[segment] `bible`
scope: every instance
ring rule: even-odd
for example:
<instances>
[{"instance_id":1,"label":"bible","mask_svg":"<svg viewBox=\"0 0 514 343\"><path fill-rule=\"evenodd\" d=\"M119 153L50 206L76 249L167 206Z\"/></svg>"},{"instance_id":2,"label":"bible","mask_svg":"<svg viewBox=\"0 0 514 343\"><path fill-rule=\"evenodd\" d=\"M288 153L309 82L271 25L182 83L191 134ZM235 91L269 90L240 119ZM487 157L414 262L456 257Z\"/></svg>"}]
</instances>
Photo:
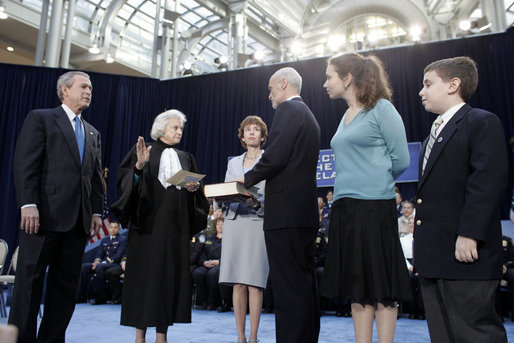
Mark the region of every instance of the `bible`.
<instances>
[{"instance_id":1,"label":"bible","mask_svg":"<svg viewBox=\"0 0 514 343\"><path fill-rule=\"evenodd\" d=\"M244 203L247 199L252 198L256 199L260 196L257 192L257 188L253 187L249 189L245 188L243 183L235 181L231 182L221 183L206 185L204 187L204 192L206 197L216 199L216 201L243 202Z\"/></svg>"}]
</instances>

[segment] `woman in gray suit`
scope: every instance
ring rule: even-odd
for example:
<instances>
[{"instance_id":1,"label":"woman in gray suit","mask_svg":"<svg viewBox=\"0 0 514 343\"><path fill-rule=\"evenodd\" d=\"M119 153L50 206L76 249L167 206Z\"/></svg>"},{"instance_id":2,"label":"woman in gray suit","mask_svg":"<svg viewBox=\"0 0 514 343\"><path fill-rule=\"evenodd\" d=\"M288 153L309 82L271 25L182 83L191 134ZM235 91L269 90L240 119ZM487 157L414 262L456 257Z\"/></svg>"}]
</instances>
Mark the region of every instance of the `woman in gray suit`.
<instances>
[{"instance_id":1,"label":"woman in gray suit","mask_svg":"<svg viewBox=\"0 0 514 343\"><path fill-rule=\"evenodd\" d=\"M247 343L245 329L247 306L249 300L251 329L248 342L257 342L257 334L262 304L263 290L266 286L269 269L263 229L263 206L257 211L251 207L238 203L231 203L226 210L224 233L223 239L219 283L233 285L233 303L239 343ZM248 116L241 122L238 135L242 145L247 151L241 155L233 158L229 161L225 178L225 182L236 181L241 181L245 173L252 168L260 159L263 151L262 147L265 143L267 136L267 126L259 116ZM265 181L263 181L256 185L259 194L264 194Z\"/></svg>"}]
</instances>

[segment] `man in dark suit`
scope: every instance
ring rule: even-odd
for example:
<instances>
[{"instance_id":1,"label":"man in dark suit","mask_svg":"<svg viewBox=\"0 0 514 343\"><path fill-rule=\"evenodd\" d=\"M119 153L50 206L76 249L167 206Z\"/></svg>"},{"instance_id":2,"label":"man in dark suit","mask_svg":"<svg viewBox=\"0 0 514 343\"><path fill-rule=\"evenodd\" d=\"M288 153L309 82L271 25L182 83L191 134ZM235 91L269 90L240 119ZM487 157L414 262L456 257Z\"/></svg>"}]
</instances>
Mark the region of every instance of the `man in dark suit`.
<instances>
[{"instance_id":1,"label":"man in dark suit","mask_svg":"<svg viewBox=\"0 0 514 343\"><path fill-rule=\"evenodd\" d=\"M44 315L37 336L37 342L64 342L66 329L74 310L84 249L92 230L95 235L100 228L104 201L104 191L101 169L101 145L99 132L80 117L91 101L92 87L88 74L80 72L69 72L60 76L57 82L57 92L62 104L58 108L34 110L27 115L19 135L14 156L14 178L18 202L21 212L20 250L9 323L16 325L20 330L19 343L36 342L37 316L42 295L43 281L48 266L47 286L45 297Z\"/></svg>"},{"instance_id":2,"label":"man in dark suit","mask_svg":"<svg viewBox=\"0 0 514 343\"><path fill-rule=\"evenodd\" d=\"M434 62L424 69L424 87L419 93L426 111L439 114L433 125L430 136L423 144L416 204L414 251L415 267L419 273L430 336L433 342L507 342L505 330L495 310L494 297L502 272L500 200L507 183L507 159L504 135L501 123L495 115L484 110L472 108L466 103L475 91L478 83L478 72L474 61L467 57L458 57Z\"/></svg>"},{"instance_id":3,"label":"man in dark suit","mask_svg":"<svg viewBox=\"0 0 514 343\"><path fill-rule=\"evenodd\" d=\"M94 261L82 264L80 280L80 286L78 302L84 302L88 299L94 298L90 302L93 305L105 304L107 299L106 276L106 271L111 268L118 266L125 253L127 242L127 237L119 234L120 228L120 223L112 220L109 224L109 235L102 239L98 248L99 252ZM95 277L91 278L92 274Z\"/></svg>"},{"instance_id":4,"label":"man in dark suit","mask_svg":"<svg viewBox=\"0 0 514 343\"><path fill-rule=\"evenodd\" d=\"M301 76L293 68L283 68L276 72L270 79L268 87L270 91L269 99L276 110L269 136L269 145L254 168L245 174L245 186L250 187L266 179L264 228L266 245L270 267L270 275L273 285L273 294L276 317L276 339L277 343L288 342L317 342L319 331L319 310L315 278L314 259L314 241L319 223L319 213L317 207L316 169L319 152L320 136L320 129L315 117L299 96L302 82Z\"/></svg>"}]
</instances>

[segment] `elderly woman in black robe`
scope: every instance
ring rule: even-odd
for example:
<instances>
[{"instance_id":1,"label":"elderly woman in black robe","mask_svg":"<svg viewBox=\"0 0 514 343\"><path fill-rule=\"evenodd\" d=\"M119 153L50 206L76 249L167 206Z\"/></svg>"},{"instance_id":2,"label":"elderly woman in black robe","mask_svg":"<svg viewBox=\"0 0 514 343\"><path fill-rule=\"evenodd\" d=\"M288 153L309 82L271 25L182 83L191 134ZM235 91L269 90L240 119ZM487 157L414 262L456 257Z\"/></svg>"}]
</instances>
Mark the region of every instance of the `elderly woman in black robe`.
<instances>
[{"instance_id":1,"label":"elderly woman in black robe","mask_svg":"<svg viewBox=\"0 0 514 343\"><path fill-rule=\"evenodd\" d=\"M160 114L155 118L150 135L156 141L147 145L141 136L121 164L118 177L119 199L113 206L113 211L124 226L130 228L124 286L122 300L121 324L136 327L136 343L145 342L146 328L156 327L156 343L166 342L168 327L176 323L191 323L192 280L189 265L189 242L192 235L205 227L209 205L198 182L189 183L182 187L174 186L166 181L179 170L197 172L194 156L175 147L181 140L186 117L179 110L170 110Z\"/></svg>"}]
</instances>

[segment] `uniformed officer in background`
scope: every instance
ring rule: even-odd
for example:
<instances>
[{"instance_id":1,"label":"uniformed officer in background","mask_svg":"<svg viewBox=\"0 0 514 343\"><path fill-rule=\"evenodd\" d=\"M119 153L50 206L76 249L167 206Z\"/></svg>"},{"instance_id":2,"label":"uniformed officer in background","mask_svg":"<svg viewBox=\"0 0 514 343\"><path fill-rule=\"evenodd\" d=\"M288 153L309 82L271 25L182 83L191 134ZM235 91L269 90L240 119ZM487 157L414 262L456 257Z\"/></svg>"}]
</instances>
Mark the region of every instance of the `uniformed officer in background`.
<instances>
[{"instance_id":1,"label":"uniformed officer in background","mask_svg":"<svg viewBox=\"0 0 514 343\"><path fill-rule=\"evenodd\" d=\"M101 240L99 252L93 263L83 263L81 271L80 288L78 302L85 302L91 298L91 305L106 304L107 292L105 278L105 271L110 268L116 266L121 260L127 245L127 238L119 234L120 228L120 224L116 221L112 221L109 225L109 236L105 237Z\"/></svg>"}]
</instances>

